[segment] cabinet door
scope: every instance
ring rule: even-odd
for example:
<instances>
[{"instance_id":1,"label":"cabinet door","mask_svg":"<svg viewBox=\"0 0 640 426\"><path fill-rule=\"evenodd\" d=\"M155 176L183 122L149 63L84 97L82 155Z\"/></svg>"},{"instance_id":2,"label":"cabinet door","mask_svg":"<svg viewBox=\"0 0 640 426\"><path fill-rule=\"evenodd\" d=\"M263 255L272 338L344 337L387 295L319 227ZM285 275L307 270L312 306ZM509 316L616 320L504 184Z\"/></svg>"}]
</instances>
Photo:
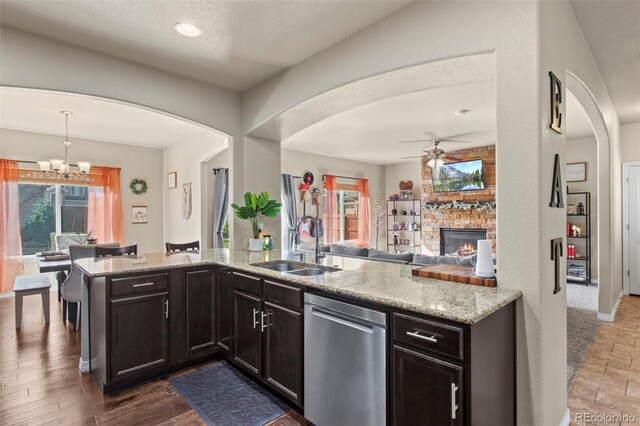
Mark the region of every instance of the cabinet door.
<instances>
[{"instance_id":1,"label":"cabinet door","mask_svg":"<svg viewBox=\"0 0 640 426\"><path fill-rule=\"evenodd\" d=\"M187 358L191 358L212 352L216 348L215 327L215 294L214 283L215 272L210 270L200 271L187 272L185 281L186 301L186 320Z\"/></svg>"},{"instance_id":2,"label":"cabinet door","mask_svg":"<svg viewBox=\"0 0 640 426\"><path fill-rule=\"evenodd\" d=\"M261 308L261 299L244 293L233 290L233 295L233 357L234 361L259 377L262 373L261 359L262 361L262 345L260 324Z\"/></svg>"},{"instance_id":3,"label":"cabinet door","mask_svg":"<svg viewBox=\"0 0 640 426\"><path fill-rule=\"evenodd\" d=\"M168 293L160 293L114 300L110 301L110 378L113 380L144 373L166 366L168 362Z\"/></svg>"},{"instance_id":4,"label":"cabinet door","mask_svg":"<svg viewBox=\"0 0 640 426\"><path fill-rule=\"evenodd\" d=\"M393 417L395 425L462 425L464 412L463 406L464 392L462 387L463 371L462 367L427 356L398 346L394 346L393 399Z\"/></svg>"},{"instance_id":5,"label":"cabinet door","mask_svg":"<svg viewBox=\"0 0 640 426\"><path fill-rule=\"evenodd\" d=\"M216 329L217 344L224 352L229 353L231 344L232 302L232 290L231 273L227 271L218 271L216 275L216 283L215 287L216 291L215 299Z\"/></svg>"},{"instance_id":6,"label":"cabinet door","mask_svg":"<svg viewBox=\"0 0 640 426\"><path fill-rule=\"evenodd\" d=\"M282 393L297 405L302 406L303 372L303 314L269 302L264 302L265 313L266 313L264 333L264 378L267 383Z\"/></svg>"}]
</instances>

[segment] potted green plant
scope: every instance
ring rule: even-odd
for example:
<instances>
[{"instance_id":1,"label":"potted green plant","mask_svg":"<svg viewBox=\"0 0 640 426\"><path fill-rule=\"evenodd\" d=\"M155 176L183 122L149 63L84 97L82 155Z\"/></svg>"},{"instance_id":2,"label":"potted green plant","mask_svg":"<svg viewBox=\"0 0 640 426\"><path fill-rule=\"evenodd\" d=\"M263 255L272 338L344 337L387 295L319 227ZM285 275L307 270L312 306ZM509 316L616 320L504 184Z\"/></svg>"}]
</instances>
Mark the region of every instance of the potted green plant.
<instances>
[{"instance_id":1,"label":"potted green plant","mask_svg":"<svg viewBox=\"0 0 640 426\"><path fill-rule=\"evenodd\" d=\"M269 192L264 192L257 194L248 192L244 194L245 206L240 206L235 203L231 204L238 218L251 221L253 235L253 239L250 239L250 251L262 251L262 241L259 237L260 229L261 224L265 217L276 217L280 212L281 204L275 200L269 199Z\"/></svg>"}]
</instances>

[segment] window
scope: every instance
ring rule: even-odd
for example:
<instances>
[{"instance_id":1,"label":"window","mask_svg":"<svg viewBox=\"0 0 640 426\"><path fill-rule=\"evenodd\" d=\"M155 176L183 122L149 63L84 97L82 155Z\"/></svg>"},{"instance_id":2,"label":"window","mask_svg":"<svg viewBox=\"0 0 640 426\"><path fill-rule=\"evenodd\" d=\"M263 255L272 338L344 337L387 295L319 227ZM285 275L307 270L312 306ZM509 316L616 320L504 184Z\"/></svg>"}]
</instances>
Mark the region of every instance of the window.
<instances>
[{"instance_id":1,"label":"window","mask_svg":"<svg viewBox=\"0 0 640 426\"><path fill-rule=\"evenodd\" d=\"M338 221L336 229L337 235L336 241L340 242L354 241L358 239L358 210L360 194L356 191L342 190L338 190L336 193L337 219Z\"/></svg>"},{"instance_id":2,"label":"window","mask_svg":"<svg viewBox=\"0 0 640 426\"><path fill-rule=\"evenodd\" d=\"M88 195L88 187L56 184L19 183L20 221L23 255L32 255L37 252L50 250L55 244L52 234L65 233L86 233L87 229Z\"/></svg>"}]
</instances>

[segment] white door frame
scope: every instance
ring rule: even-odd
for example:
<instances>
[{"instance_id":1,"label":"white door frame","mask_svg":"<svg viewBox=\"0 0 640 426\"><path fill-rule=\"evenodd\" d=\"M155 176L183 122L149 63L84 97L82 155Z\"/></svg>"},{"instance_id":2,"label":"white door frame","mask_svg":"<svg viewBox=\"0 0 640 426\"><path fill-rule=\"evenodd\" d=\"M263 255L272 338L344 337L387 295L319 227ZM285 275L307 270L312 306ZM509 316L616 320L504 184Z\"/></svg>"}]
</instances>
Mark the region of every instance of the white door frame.
<instances>
[{"instance_id":1,"label":"white door frame","mask_svg":"<svg viewBox=\"0 0 640 426\"><path fill-rule=\"evenodd\" d=\"M622 164L623 168L622 179L623 225L623 290L624 294L629 295L629 273L630 269L629 250L629 214L628 210L629 206L628 194L629 184L628 179L630 167L640 166L640 161L636 161L634 162L626 162Z\"/></svg>"}]
</instances>

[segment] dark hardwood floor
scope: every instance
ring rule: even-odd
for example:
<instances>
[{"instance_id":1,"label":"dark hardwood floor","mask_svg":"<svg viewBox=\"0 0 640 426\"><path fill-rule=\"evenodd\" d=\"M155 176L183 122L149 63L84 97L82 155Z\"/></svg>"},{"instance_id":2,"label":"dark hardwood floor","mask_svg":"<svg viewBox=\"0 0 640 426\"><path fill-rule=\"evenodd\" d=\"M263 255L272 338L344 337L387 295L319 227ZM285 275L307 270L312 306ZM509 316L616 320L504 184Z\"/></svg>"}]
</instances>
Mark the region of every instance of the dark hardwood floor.
<instances>
[{"instance_id":1,"label":"dark hardwood floor","mask_svg":"<svg viewBox=\"0 0 640 426\"><path fill-rule=\"evenodd\" d=\"M89 374L80 374L78 367L80 348L80 333L73 332L71 324L64 324L61 319L61 308L53 293L51 299L51 322L45 326L40 297L30 296L24 298L22 325L20 330L15 330L14 297L0 299L0 425L124 425L205 424L169 383L168 378L188 373L196 368L188 369L112 395L103 396ZM296 412L292 411L273 421L268 425L289 426L309 424Z\"/></svg>"}]
</instances>

